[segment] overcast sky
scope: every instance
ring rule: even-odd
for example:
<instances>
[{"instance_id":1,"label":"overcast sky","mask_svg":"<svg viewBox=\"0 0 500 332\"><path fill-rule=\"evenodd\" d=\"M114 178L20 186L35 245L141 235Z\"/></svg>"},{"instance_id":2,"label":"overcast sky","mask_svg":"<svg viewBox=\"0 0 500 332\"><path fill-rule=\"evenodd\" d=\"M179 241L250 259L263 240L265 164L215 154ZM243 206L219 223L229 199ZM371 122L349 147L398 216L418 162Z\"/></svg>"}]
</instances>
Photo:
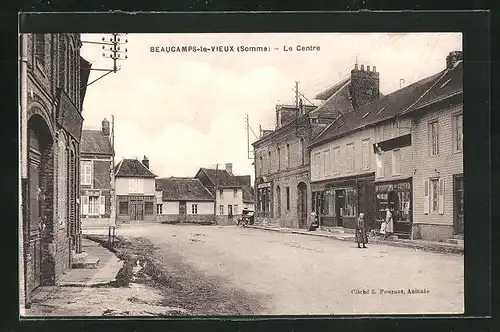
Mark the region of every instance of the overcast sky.
<instances>
[{"instance_id":1,"label":"overcast sky","mask_svg":"<svg viewBox=\"0 0 500 332\"><path fill-rule=\"evenodd\" d=\"M88 87L83 107L84 129L100 129L102 119L115 116L116 163L122 158L141 158L145 154L150 160L150 168L159 176L194 176L200 167L213 167L232 161L234 173L240 175L253 174L252 160L247 159L247 137L245 127L245 114L249 114L250 125L257 135L259 125L266 129L275 127L275 104L280 103L294 104L295 98L293 90L296 81L300 81L299 89L312 103L315 95L348 75L357 58L359 64L375 66L380 74L380 90L384 95L399 89L401 77L407 85L445 69L445 57L452 50L462 50L462 36L456 33L386 34L325 34L127 34L128 60L118 62L122 69L103 78ZM158 53L149 51L151 47L184 46L207 46L269 46L273 51L258 53L240 53L236 52L218 53ZM103 58L101 45L84 43L81 54L96 68L112 68L112 60ZM320 46L320 51L300 52L295 50L297 45ZM82 34L83 41L100 41L105 34ZM105 72L92 71L89 83ZM283 52L284 45L294 47L294 52ZM250 141L256 140L250 132Z\"/></svg>"}]
</instances>

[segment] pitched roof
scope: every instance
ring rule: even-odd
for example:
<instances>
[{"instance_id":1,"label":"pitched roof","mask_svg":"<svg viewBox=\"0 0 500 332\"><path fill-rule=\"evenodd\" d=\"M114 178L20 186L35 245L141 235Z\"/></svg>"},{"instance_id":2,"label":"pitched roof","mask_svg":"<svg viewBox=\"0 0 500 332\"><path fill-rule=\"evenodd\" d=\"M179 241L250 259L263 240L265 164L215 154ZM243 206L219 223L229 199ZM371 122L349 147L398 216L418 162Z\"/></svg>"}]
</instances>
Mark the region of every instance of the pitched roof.
<instances>
[{"instance_id":1,"label":"pitched roof","mask_svg":"<svg viewBox=\"0 0 500 332\"><path fill-rule=\"evenodd\" d=\"M310 146L317 146L334 138L355 130L364 128L366 126L390 119L398 115L405 114L415 109L420 105L426 102L438 99L442 96L460 90L462 85L462 66L460 65L451 70L444 70L434 75L427 77L412 84L404 88L382 97L358 109L357 111L349 113L340 117L326 128L325 130L314 139ZM445 83L450 78L452 79L440 89L439 87Z\"/></svg>"},{"instance_id":2,"label":"pitched roof","mask_svg":"<svg viewBox=\"0 0 500 332\"><path fill-rule=\"evenodd\" d=\"M113 150L111 144L108 137L103 134L101 130L82 130L82 137L80 145L80 152L83 154L96 154L113 155Z\"/></svg>"},{"instance_id":3,"label":"pitched roof","mask_svg":"<svg viewBox=\"0 0 500 332\"><path fill-rule=\"evenodd\" d=\"M150 178L155 178L156 176L137 159L122 159L115 167L115 177L129 177Z\"/></svg>"},{"instance_id":4,"label":"pitched roof","mask_svg":"<svg viewBox=\"0 0 500 332\"><path fill-rule=\"evenodd\" d=\"M342 86L350 81L350 77L346 77L332 86L324 90L315 96L314 99L322 100L326 100L329 98L342 87Z\"/></svg>"},{"instance_id":5,"label":"pitched roof","mask_svg":"<svg viewBox=\"0 0 500 332\"><path fill-rule=\"evenodd\" d=\"M328 92L331 93L324 103L310 113L316 114L327 115L330 117L335 118L340 115L354 111L354 107L353 106L350 98L349 85L351 81L349 77L349 79L345 79L338 83L334 86L334 90Z\"/></svg>"},{"instance_id":6,"label":"pitched roof","mask_svg":"<svg viewBox=\"0 0 500 332\"><path fill-rule=\"evenodd\" d=\"M236 180L240 183L242 187L243 197L243 202L246 203L253 203L254 201L252 188L251 183L251 179L250 175L246 175L242 176L235 176Z\"/></svg>"},{"instance_id":7,"label":"pitched roof","mask_svg":"<svg viewBox=\"0 0 500 332\"><path fill-rule=\"evenodd\" d=\"M213 195L203 185L200 180L195 178L175 177L168 178L159 178L155 179L156 190L162 190L162 199L165 201L178 201L182 200L189 201L213 201L214 199Z\"/></svg>"},{"instance_id":8,"label":"pitched roof","mask_svg":"<svg viewBox=\"0 0 500 332\"><path fill-rule=\"evenodd\" d=\"M231 175L230 173L223 169L217 169L200 168L200 170L204 172L211 182L218 187L229 187L227 188L236 187L241 187L241 184L236 180L235 176Z\"/></svg>"}]
</instances>

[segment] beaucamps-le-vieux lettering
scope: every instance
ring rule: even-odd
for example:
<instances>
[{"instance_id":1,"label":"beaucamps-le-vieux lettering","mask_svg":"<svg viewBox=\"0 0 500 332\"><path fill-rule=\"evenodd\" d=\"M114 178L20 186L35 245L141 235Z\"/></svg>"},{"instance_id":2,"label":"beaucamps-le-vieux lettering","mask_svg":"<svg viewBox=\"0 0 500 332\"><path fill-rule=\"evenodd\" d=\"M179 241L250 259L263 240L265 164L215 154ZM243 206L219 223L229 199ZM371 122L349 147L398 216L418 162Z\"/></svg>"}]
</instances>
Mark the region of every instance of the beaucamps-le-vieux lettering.
<instances>
[{"instance_id":1,"label":"beaucamps-le-vieux lettering","mask_svg":"<svg viewBox=\"0 0 500 332\"><path fill-rule=\"evenodd\" d=\"M266 46L211 46L208 47L204 46L198 46L193 45L189 46L150 46L150 52L168 53L197 52L266 52L270 51L270 48Z\"/></svg>"}]
</instances>

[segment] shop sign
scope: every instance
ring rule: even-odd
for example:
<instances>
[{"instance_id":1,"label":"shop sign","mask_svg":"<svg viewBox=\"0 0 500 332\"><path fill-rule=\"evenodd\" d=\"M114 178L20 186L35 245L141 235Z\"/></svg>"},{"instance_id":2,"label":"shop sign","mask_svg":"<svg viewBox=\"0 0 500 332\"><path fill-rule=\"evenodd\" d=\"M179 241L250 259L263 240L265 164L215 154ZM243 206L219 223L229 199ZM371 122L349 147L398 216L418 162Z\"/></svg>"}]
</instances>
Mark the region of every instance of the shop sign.
<instances>
[{"instance_id":1,"label":"shop sign","mask_svg":"<svg viewBox=\"0 0 500 332\"><path fill-rule=\"evenodd\" d=\"M271 183L264 183L260 184L256 187L260 188L258 189L262 188L266 188L271 187Z\"/></svg>"},{"instance_id":2,"label":"shop sign","mask_svg":"<svg viewBox=\"0 0 500 332\"><path fill-rule=\"evenodd\" d=\"M411 188L410 182L400 182L398 183L384 184L380 184L376 186L376 191L379 192L386 192L396 190L410 190Z\"/></svg>"},{"instance_id":3,"label":"shop sign","mask_svg":"<svg viewBox=\"0 0 500 332\"><path fill-rule=\"evenodd\" d=\"M86 190L85 192L85 196L101 196L99 190Z\"/></svg>"}]
</instances>

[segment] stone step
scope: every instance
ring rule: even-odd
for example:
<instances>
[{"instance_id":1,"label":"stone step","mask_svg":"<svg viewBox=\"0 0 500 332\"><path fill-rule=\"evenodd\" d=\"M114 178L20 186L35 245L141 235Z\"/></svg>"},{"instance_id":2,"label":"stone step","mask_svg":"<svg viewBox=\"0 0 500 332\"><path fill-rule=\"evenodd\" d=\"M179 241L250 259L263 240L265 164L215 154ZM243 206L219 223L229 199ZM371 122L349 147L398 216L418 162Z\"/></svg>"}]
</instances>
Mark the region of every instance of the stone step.
<instances>
[{"instance_id":1,"label":"stone step","mask_svg":"<svg viewBox=\"0 0 500 332\"><path fill-rule=\"evenodd\" d=\"M99 264L99 258L95 257L88 257L82 262L74 263L72 264L72 268L77 269L97 269Z\"/></svg>"}]
</instances>

